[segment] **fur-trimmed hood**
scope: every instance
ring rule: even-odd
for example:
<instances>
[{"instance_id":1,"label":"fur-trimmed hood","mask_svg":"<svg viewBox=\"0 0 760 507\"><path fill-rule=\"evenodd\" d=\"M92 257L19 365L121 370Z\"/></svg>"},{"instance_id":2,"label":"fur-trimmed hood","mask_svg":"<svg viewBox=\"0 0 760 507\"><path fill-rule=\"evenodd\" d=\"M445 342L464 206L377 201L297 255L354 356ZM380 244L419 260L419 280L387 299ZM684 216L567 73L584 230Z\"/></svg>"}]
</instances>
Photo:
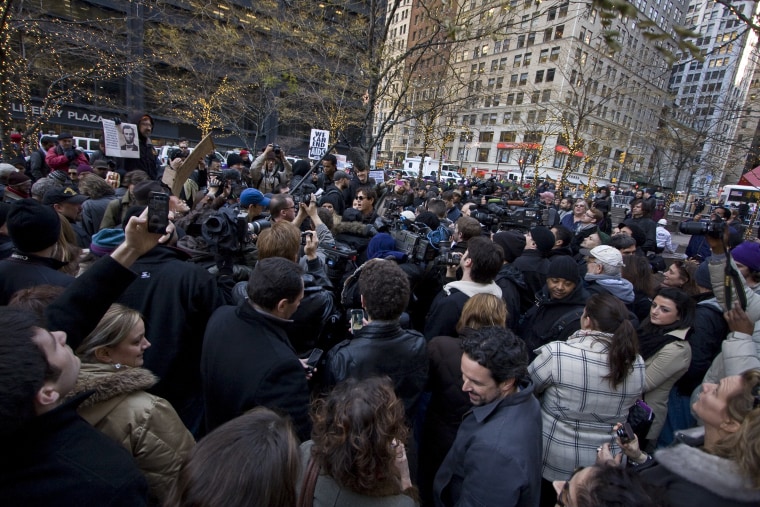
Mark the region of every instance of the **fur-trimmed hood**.
<instances>
[{"instance_id":1,"label":"fur-trimmed hood","mask_svg":"<svg viewBox=\"0 0 760 507\"><path fill-rule=\"evenodd\" d=\"M67 398L89 391L95 392L81 404L80 408L90 407L109 400L119 396L149 389L158 382L158 377L148 370L141 368L132 368L124 366L117 370L113 365L94 363L82 363L81 369L75 388L68 394Z\"/></svg>"},{"instance_id":2,"label":"fur-trimmed hood","mask_svg":"<svg viewBox=\"0 0 760 507\"><path fill-rule=\"evenodd\" d=\"M752 487L750 481L741 475L736 464L730 460L707 453L698 448L692 447L685 444L680 444L657 451L655 457L657 462L670 472L719 496L730 500L749 503L754 502L760 503L760 490Z\"/></svg>"},{"instance_id":3,"label":"fur-trimmed hood","mask_svg":"<svg viewBox=\"0 0 760 507\"><path fill-rule=\"evenodd\" d=\"M351 222L343 221L335 225L333 233L337 236L339 234L347 234L351 235L368 237L372 235L373 231L365 224L361 222Z\"/></svg>"}]
</instances>

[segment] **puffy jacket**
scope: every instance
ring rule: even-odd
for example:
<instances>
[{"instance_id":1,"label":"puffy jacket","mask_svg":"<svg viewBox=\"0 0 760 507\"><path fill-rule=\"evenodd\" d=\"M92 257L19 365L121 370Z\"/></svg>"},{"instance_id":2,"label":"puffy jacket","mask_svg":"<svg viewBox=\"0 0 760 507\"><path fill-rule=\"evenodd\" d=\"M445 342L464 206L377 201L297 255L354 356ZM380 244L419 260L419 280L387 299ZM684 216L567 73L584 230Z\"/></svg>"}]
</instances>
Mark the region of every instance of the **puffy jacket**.
<instances>
[{"instance_id":1,"label":"puffy jacket","mask_svg":"<svg viewBox=\"0 0 760 507\"><path fill-rule=\"evenodd\" d=\"M373 321L361 329L354 332L354 338L340 342L329 351L326 366L327 384L334 385L348 378L364 379L372 376L387 375L393 381L396 393L403 401L408 419L413 421L419 399L427 380L428 363L425 338L417 331L402 329L397 321Z\"/></svg>"},{"instance_id":2,"label":"puffy jacket","mask_svg":"<svg viewBox=\"0 0 760 507\"><path fill-rule=\"evenodd\" d=\"M182 423L174 409L166 400L149 394L144 391L156 383L157 378L146 369L123 367L117 371L113 365L83 363L76 386L69 396L92 390L96 391L79 406L78 412L86 421L123 446L131 453L148 482L151 496L162 503L170 490L182 465L196 442Z\"/></svg>"},{"instance_id":3,"label":"puffy jacket","mask_svg":"<svg viewBox=\"0 0 760 507\"><path fill-rule=\"evenodd\" d=\"M45 162L51 170L59 170L68 173L68 170L71 164L76 164L76 166L89 163L85 154L80 149L75 149L75 158L71 159L66 155L60 145L56 145L49 149L45 157Z\"/></svg>"}]
</instances>

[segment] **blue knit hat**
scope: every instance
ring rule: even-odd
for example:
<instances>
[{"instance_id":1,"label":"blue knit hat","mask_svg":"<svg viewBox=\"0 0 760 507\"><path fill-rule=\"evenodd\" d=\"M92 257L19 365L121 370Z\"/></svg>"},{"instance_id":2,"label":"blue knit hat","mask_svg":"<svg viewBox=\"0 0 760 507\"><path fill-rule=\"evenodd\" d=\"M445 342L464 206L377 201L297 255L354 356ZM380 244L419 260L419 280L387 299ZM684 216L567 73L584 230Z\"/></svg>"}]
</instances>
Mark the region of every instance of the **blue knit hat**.
<instances>
[{"instance_id":1,"label":"blue knit hat","mask_svg":"<svg viewBox=\"0 0 760 507\"><path fill-rule=\"evenodd\" d=\"M125 239L125 233L123 229L119 228L114 228L112 229L102 229L92 236L90 250L94 255L103 256L111 254Z\"/></svg>"}]
</instances>

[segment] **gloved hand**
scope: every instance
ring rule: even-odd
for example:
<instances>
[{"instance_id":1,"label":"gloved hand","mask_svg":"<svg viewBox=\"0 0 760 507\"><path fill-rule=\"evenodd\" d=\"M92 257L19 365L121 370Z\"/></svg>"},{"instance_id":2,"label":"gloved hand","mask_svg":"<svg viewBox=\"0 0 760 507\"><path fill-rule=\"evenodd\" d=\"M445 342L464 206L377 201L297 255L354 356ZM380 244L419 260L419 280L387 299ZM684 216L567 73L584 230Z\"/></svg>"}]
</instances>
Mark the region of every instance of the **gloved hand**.
<instances>
[{"instance_id":1,"label":"gloved hand","mask_svg":"<svg viewBox=\"0 0 760 507\"><path fill-rule=\"evenodd\" d=\"M66 157L70 160L76 159L78 155L77 150L73 148L70 148L66 150L65 149L64 153Z\"/></svg>"}]
</instances>

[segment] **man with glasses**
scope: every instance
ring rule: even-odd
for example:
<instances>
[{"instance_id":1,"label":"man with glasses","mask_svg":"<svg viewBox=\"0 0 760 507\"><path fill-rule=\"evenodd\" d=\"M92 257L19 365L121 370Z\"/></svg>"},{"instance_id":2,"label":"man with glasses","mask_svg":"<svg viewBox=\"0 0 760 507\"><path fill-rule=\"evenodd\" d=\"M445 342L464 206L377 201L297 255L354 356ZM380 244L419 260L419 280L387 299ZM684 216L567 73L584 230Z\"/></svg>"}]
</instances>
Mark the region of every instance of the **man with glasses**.
<instances>
[{"instance_id":1,"label":"man with glasses","mask_svg":"<svg viewBox=\"0 0 760 507\"><path fill-rule=\"evenodd\" d=\"M489 327L472 332L462 342L461 368L463 383L462 390L468 395L473 408L463 420L451 449L435 477L434 496L435 506L474 505L535 507L539 505L541 482L542 424L538 400L533 395L533 385L527 372L528 358L525 343L508 329Z\"/></svg>"},{"instance_id":2,"label":"man with glasses","mask_svg":"<svg viewBox=\"0 0 760 507\"><path fill-rule=\"evenodd\" d=\"M269 204L270 212L270 221L274 222L274 223L282 221L293 222L296 216L296 206L292 197L287 194L274 194L271 199Z\"/></svg>"}]
</instances>

